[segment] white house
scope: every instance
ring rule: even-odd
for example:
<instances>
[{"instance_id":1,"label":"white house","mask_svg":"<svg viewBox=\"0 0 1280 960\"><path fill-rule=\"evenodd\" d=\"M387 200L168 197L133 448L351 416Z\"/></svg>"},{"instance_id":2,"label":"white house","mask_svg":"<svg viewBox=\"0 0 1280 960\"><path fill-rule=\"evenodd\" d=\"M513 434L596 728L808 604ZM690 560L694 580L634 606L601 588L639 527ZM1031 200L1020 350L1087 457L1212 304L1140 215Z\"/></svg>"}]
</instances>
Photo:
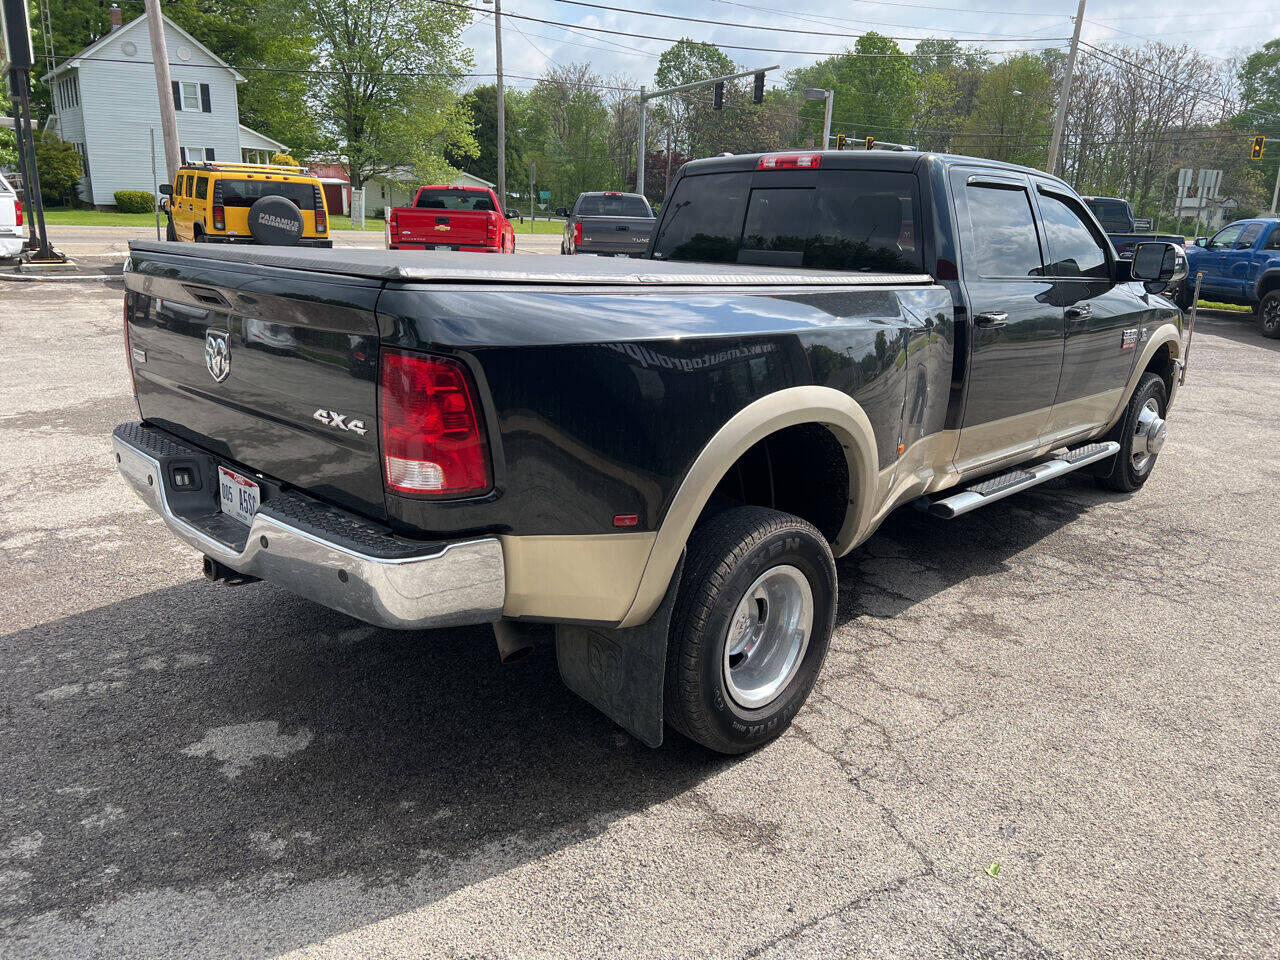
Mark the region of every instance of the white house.
<instances>
[{"instance_id":1,"label":"white house","mask_svg":"<svg viewBox=\"0 0 1280 960\"><path fill-rule=\"evenodd\" d=\"M81 197L97 206L114 204L114 191L129 189L152 192L151 131L155 130L157 179L167 181L158 98L150 42L150 24L145 14L125 24L113 4L111 11L112 30L61 64L43 78L52 91L54 111L47 124L81 153L87 173L80 186ZM267 161L273 151L287 152L286 146L239 124L237 85L246 78L167 18L163 18L181 153L183 161Z\"/></svg>"}]
</instances>

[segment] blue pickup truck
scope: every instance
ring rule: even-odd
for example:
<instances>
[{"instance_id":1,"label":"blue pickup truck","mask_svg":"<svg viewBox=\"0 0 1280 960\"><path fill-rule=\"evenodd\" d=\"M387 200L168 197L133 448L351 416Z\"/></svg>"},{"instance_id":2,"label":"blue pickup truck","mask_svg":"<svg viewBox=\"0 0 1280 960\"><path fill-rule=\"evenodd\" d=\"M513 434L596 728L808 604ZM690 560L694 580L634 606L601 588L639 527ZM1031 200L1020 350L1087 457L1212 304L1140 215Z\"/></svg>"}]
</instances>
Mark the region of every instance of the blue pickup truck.
<instances>
[{"instance_id":1,"label":"blue pickup truck","mask_svg":"<svg viewBox=\"0 0 1280 960\"><path fill-rule=\"evenodd\" d=\"M1196 273L1202 274L1200 294L1202 299L1250 306L1257 314L1264 337L1280 338L1280 218L1235 221L1224 227L1211 237L1197 237L1194 246L1187 249L1189 273L1177 296L1180 307L1189 309Z\"/></svg>"}]
</instances>

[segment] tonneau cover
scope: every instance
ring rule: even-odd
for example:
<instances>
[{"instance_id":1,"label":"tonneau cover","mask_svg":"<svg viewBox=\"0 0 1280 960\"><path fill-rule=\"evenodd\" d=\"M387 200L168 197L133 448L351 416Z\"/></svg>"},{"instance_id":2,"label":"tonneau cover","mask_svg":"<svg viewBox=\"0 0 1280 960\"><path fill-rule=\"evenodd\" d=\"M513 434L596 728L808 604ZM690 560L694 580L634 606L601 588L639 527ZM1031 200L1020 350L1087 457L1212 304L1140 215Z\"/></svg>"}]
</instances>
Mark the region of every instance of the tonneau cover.
<instances>
[{"instance_id":1,"label":"tonneau cover","mask_svg":"<svg viewBox=\"0 0 1280 960\"><path fill-rule=\"evenodd\" d=\"M884 286L924 285L934 283L928 274L855 273L733 264L713 264L527 254L498 255L349 248L336 249L214 245L132 240L130 251L266 266L387 281L452 284L467 283L492 283L594 285L713 285Z\"/></svg>"}]
</instances>

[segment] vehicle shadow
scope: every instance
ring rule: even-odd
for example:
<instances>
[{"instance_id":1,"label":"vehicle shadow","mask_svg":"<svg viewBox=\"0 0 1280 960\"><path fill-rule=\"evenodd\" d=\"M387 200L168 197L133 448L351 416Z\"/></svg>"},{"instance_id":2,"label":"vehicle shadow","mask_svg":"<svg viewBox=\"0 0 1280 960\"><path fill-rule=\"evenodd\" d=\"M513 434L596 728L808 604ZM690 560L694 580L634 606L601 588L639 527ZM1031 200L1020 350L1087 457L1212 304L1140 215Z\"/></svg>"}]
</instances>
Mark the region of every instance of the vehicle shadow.
<instances>
[{"instance_id":1,"label":"vehicle shadow","mask_svg":"<svg viewBox=\"0 0 1280 960\"><path fill-rule=\"evenodd\" d=\"M687 792L731 763L671 733L661 751L643 747L566 689L558 678L549 627L533 656L507 667L499 664L489 627L407 633L378 630L263 584L227 589L201 579L0 637L0 764L5 768L6 838L40 851L20 864L30 874L21 899L0 900L0 929L41 913L81 916L128 895L164 890L195 896L291 887L313 881L355 881L369 888L403 887L409 909L602 832L617 820ZM947 524L908 508L893 514L877 535L840 563L842 624L860 615L889 618L957 583L1004 569L1007 560L1105 498L1084 481L1057 480L1049 490L1027 493ZM269 937L272 952L298 947L386 918L388 902L372 897L360 911L316 911Z\"/></svg>"},{"instance_id":2,"label":"vehicle shadow","mask_svg":"<svg viewBox=\"0 0 1280 960\"><path fill-rule=\"evenodd\" d=\"M1196 327L1196 334L1210 334L1221 338L1274 352L1280 352L1280 340L1272 339L1263 336L1257 317L1252 314L1241 312L1215 311L1203 310L1198 313ZM1194 370L1195 359L1193 350L1192 362Z\"/></svg>"},{"instance_id":3,"label":"vehicle shadow","mask_svg":"<svg viewBox=\"0 0 1280 960\"><path fill-rule=\"evenodd\" d=\"M0 927L49 911L75 916L127 895L159 890L195 894L305 881L348 879L372 886L412 883L437 897L483 878L605 830L611 822L687 791L727 762L675 736L661 752L642 747L560 683L548 629L534 655L502 667L489 627L406 633L378 630L265 585L226 588L199 581L161 590L0 638L0 767L4 767L5 842L39 851L23 861L23 898L0 898ZM320 916L270 947L281 951L382 919L371 906L372 916ZM480 853L464 870L451 872L458 860Z\"/></svg>"}]
</instances>

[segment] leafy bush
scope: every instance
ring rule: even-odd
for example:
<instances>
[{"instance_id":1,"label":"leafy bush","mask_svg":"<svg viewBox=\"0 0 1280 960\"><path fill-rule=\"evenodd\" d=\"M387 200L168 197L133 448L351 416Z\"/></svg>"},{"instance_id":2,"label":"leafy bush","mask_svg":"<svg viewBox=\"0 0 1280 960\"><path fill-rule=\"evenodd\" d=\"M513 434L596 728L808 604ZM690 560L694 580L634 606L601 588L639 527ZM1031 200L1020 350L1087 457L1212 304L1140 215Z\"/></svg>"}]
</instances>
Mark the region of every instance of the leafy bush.
<instances>
[{"instance_id":1,"label":"leafy bush","mask_svg":"<svg viewBox=\"0 0 1280 960\"><path fill-rule=\"evenodd\" d=\"M156 206L154 195L149 192L137 190L119 190L113 194L116 208L123 213L150 213L154 211Z\"/></svg>"},{"instance_id":2,"label":"leafy bush","mask_svg":"<svg viewBox=\"0 0 1280 960\"><path fill-rule=\"evenodd\" d=\"M276 152L272 154L271 163L276 165L295 166L300 166L290 154L281 152Z\"/></svg>"},{"instance_id":3,"label":"leafy bush","mask_svg":"<svg viewBox=\"0 0 1280 960\"><path fill-rule=\"evenodd\" d=\"M83 174L81 156L71 144L62 140L52 132L47 130L42 132L36 143L36 160L41 189L46 202L66 204L74 197L75 188Z\"/></svg>"}]
</instances>

